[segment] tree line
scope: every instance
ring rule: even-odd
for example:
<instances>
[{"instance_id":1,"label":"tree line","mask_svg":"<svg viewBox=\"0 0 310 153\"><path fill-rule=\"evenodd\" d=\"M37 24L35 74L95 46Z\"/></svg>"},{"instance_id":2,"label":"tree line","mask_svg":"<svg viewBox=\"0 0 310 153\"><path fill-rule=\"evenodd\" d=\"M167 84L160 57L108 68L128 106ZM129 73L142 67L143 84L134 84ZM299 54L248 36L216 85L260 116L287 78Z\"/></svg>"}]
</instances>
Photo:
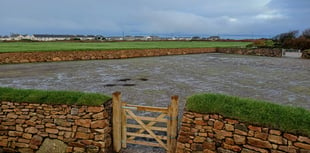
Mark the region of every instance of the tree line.
<instances>
[{"instance_id":1,"label":"tree line","mask_svg":"<svg viewBox=\"0 0 310 153\"><path fill-rule=\"evenodd\" d=\"M299 49L301 50L310 49L310 28L307 29L305 29L299 36L299 30L295 30L283 33L281 33L272 38L273 41L275 42L274 47L284 48Z\"/></svg>"}]
</instances>

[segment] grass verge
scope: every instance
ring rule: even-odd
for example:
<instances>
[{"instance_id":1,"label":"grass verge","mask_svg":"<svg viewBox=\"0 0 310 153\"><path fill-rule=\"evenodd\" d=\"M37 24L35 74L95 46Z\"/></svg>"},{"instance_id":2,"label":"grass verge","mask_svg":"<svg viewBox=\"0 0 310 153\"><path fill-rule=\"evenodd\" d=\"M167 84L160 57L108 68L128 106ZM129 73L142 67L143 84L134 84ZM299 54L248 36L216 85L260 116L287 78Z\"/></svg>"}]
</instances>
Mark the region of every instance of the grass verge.
<instances>
[{"instance_id":1,"label":"grass verge","mask_svg":"<svg viewBox=\"0 0 310 153\"><path fill-rule=\"evenodd\" d=\"M226 117L229 117L252 124L278 129L282 131L296 134L300 134L310 136L310 111L302 108L293 107L280 105L264 101L236 97L218 94L206 93L208 94L201 94L192 96L187 99L186 108L187 110L200 113L215 113L220 114Z\"/></svg>"},{"instance_id":2,"label":"grass verge","mask_svg":"<svg viewBox=\"0 0 310 153\"><path fill-rule=\"evenodd\" d=\"M21 102L37 103L46 104L57 104L78 105L85 105L94 106L101 105L111 99L111 98L105 95L93 93L74 92L72 91L50 91L44 90L22 89L17 89L5 87L0 87L0 101Z\"/></svg>"},{"instance_id":3,"label":"grass verge","mask_svg":"<svg viewBox=\"0 0 310 153\"><path fill-rule=\"evenodd\" d=\"M33 52L56 51L94 51L111 50L132 49L153 49L176 48L202 48L225 47L244 47L252 42L230 42L196 41L151 41L149 42L99 42L94 43L76 42L0 42L0 53L11 52Z\"/></svg>"}]
</instances>

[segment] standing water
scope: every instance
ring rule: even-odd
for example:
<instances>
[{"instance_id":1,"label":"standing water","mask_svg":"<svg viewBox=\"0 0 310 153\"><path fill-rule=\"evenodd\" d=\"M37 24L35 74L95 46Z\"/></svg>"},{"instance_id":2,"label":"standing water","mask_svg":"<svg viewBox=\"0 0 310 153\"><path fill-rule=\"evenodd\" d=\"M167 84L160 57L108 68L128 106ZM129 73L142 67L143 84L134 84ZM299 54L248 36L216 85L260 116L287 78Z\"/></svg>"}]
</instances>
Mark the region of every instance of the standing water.
<instances>
[{"instance_id":1,"label":"standing water","mask_svg":"<svg viewBox=\"0 0 310 153\"><path fill-rule=\"evenodd\" d=\"M69 90L104 93L110 95L116 91L121 91L123 100L129 103L150 106L159 106L166 107L170 102L170 96L175 95L180 95L180 110L183 110L186 97L194 94L208 92L219 93L270 101L280 104L302 107L310 110L310 60L306 60L290 58L279 58L237 55L212 53L213 54L204 54L173 56L138 58L119 60L81 61L49 63L20 64L8 65L0 65L0 86L20 88L29 88L55 90ZM149 152L159 152L163 150L154 148L142 147Z\"/></svg>"}]
</instances>

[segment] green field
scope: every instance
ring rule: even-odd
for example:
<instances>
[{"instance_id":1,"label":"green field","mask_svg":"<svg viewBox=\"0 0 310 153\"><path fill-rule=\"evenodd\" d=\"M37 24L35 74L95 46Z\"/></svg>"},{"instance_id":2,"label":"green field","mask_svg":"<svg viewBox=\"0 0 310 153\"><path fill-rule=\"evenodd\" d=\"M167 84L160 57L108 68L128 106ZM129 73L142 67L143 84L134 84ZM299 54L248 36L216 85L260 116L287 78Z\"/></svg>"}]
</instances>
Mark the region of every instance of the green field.
<instances>
[{"instance_id":1,"label":"green field","mask_svg":"<svg viewBox=\"0 0 310 153\"><path fill-rule=\"evenodd\" d=\"M244 47L252 42L220 42L198 41L153 41L151 42L99 42L93 43L87 42L0 42L0 52L4 53L5 52L22 52L45 51L88 51L92 50L92 51L96 50L100 51L105 50L133 49L149 49L172 48L200 48L223 47Z\"/></svg>"}]
</instances>

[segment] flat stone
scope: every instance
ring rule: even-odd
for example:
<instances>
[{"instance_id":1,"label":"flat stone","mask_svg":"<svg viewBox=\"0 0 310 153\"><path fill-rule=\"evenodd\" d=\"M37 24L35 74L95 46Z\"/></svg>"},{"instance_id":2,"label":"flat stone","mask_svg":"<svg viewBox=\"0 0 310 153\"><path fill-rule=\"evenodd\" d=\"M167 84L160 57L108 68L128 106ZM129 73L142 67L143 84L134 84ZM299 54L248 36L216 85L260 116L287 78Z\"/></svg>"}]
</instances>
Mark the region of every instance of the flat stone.
<instances>
[{"instance_id":1,"label":"flat stone","mask_svg":"<svg viewBox=\"0 0 310 153\"><path fill-rule=\"evenodd\" d=\"M196 136L193 141L196 142L200 143L204 142L206 138L204 137Z\"/></svg>"},{"instance_id":2,"label":"flat stone","mask_svg":"<svg viewBox=\"0 0 310 153\"><path fill-rule=\"evenodd\" d=\"M297 153L297 150L298 148L294 146L279 146L278 150L279 150L290 153Z\"/></svg>"},{"instance_id":3,"label":"flat stone","mask_svg":"<svg viewBox=\"0 0 310 153\"><path fill-rule=\"evenodd\" d=\"M46 128L45 130L47 133L56 134L60 131L57 129L50 128Z\"/></svg>"},{"instance_id":4,"label":"flat stone","mask_svg":"<svg viewBox=\"0 0 310 153\"><path fill-rule=\"evenodd\" d=\"M241 152L242 153L258 153L260 152L254 151L249 149L243 148Z\"/></svg>"},{"instance_id":5,"label":"flat stone","mask_svg":"<svg viewBox=\"0 0 310 153\"><path fill-rule=\"evenodd\" d=\"M19 116L14 113L8 113L7 116L7 118L9 118L15 119Z\"/></svg>"},{"instance_id":6,"label":"flat stone","mask_svg":"<svg viewBox=\"0 0 310 153\"><path fill-rule=\"evenodd\" d=\"M82 139L89 139L90 135L91 134L80 132L76 132L75 138Z\"/></svg>"},{"instance_id":7,"label":"flat stone","mask_svg":"<svg viewBox=\"0 0 310 153\"><path fill-rule=\"evenodd\" d=\"M63 142L59 140L55 139L52 139L46 138L43 143L39 149L36 153L45 153L49 152L54 153L65 153L67 148L67 145Z\"/></svg>"},{"instance_id":8,"label":"flat stone","mask_svg":"<svg viewBox=\"0 0 310 153\"><path fill-rule=\"evenodd\" d=\"M306 142L306 143L310 144L310 138L302 136L299 136L298 139L298 141L302 142Z\"/></svg>"},{"instance_id":9,"label":"flat stone","mask_svg":"<svg viewBox=\"0 0 310 153\"><path fill-rule=\"evenodd\" d=\"M0 142L0 146L5 147L7 147L8 143L8 139L1 139Z\"/></svg>"},{"instance_id":10,"label":"flat stone","mask_svg":"<svg viewBox=\"0 0 310 153\"><path fill-rule=\"evenodd\" d=\"M242 148L236 145L231 145L224 143L223 144L223 148L231 150L236 152L240 152L242 149Z\"/></svg>"},{"instance_id":11,"label":"flat stone","mask_svg":"<svg viewBox=\"0 0 310 153\"><path fill-rule=\"evenodd\" d=\"M211 150L215 150L216 149L215 142L204 142L203 144L203 148L206 149Z\"/></svg>"},{"instance_id":12,"label":"flat stone","mask_svg":"<svg viewBox=\"0 0 310 153\"><path fill-rule=\"evenodd\" d=\"M234 126L230 124L225 124L225 130L230 131L234 131Z\"/></svg>"},{"instance_id":13,"label":"flat stone","mask_svg":"<svg viewBox=\"0 0 310 153\"><path fill-rule=\"evenodd\" d=\"M272 148L272 144L271 146L270 142L261 140L259 139L254 138L250 137L248 137L248 143L251 145L261 148Z\"/></svg>"},{"instance_id":14,"label":"flat stone","mask_svg":"<svg viewBox=\"0 0 310 153\"><path fill-rule=\"evenodd\" d=\"M92 118L97 119L104 119L104 114L105 113L102 112L92 115Z\"/></svg>"},{"instance_id":15,"label":"flat stone","mask_svg":"<svg viewBox=\"0 0 310 153\"><path fill-rule=\"evenodd\" d=\"M216 120L214 123L214 128L220 130L224 127L224 123L220 121Z\"/></svg>"},{"instance_id":16,"label":"flat stone","mask_svg":"<svg viewBox=\"0 0 310 153\"><path fill-rule=\"evenodd\" d=\"M273 135L269 135L268 140L271 142L278 144L283 144L282 139L282 137L281 136Z\"/></svg>"},{"instance_id":17,"label":"flat stone","mask_svg":"<svg viewBox=\"0 0 310 153\"><path fill-rule=\"evenodd\" d=\"M90 106L87 108L87 112L96 113L103 111L104 108L100 106Z\"/></svg>"},{"instance_id":18,"label":"flat stone","mask_svg":"<svg viewBox=\"0 0 310 153\"><path fill-rule=\"evenodd\" d=\"M262 153L269 153L269 151L265 149L260 148L248 145L243 145L243 147L256 151Z\"/></svg>"},{"instance_id":19,"label":"flat stone","mask_svg":"<svg viewBox=\"0 0 310 153\"><path fill-rule=\"evenodd\" d=\"M8 134L10 136L16 137L17 136L22 136L24 134L21 132L13 131L9 131Z\"/></svg>"},{"instance_id":20,"label":"flat stone","mask_svg":"<svg viewBox=\"0 0 310 153\"><path fill-rule=\"evenodd\" d=\"M59 125L57 126L62 126L67 127L72 125L72 123L68 122L64 119L56 119L58 118L54 119L54 124Z\"/></svg>"},{"instance_id":21,"label":"flat stone","mask_svg":"<svg viewBox=\"0 0 310 153\"><path fill-rule=\"evenodd\" d=\"M21 153L34 153L34 151L30 148L20 148L17 150Z\"/></svg>"},{"instance_id":22,"label":"flat stone","mask_svg":"<svg viewBox=\"0 0 310 153\"><path fill-rule=\"evenodd\" d=\"M34 127L28 127L30 128L26 128L25 131L27 133L35 134L39 132L38 129L37 129Z\"/></svg>"},{"instance_id":23,"label":"flat stone","mask_svg":"<svg viewBox=\"0 0 310 153\"><path fill-rule=\"evenodd\" d=\"M32 134L26 133L25 133L21 136L26 139L31 139L32 138Z\"/></svg>"},{"instance_id":24,"label":"flat stone","mask_svg":"<svg viewBox=\"0 0 310 153\"><path fill-rule=\"evenodd\" d=\"M246 125L242 124L235 124L235 129L242 130L240 131L248 132L248 129Z\"/></svg>"},{"instance_id":25,"label":"flat stone","mask_svg":"<svg viewBox=\"0 0 310 153\"><path fill-rule=\"evenodd\" d=\"M97 146L91 145L89 145L86 150L87 153L99 153L97 152L101 149Z\"/></svg>"},{"instance_id":26,"label":"flat stone","mask_svg":"<svg viewBox=\"0 0 310 153\"><path fill-rule=\"evenodd\" d=\"M29 144L25 143L15 143L16 148L17 147L24 148L28 148L29 146Z\"/></svg>"},{"instance_id":27,"label":"flat stone","mask_svg":"<svg viewBox=\"0 0 310 153\"><path fill-rule=\"evenodd\" d=\"M89 119L79 119L75 121L76 125L84 127L90 127L91 123L91 120Z\"/></svg>"},{"instance_id":28,"label":"flat stone","mask_svg":"<svg viewBox=\"0 0 310 153\"><path fill-rule=\"evenodd\" d=\"M253 131L260 132L262 131L262 128L260 127L255 126L251 125L249 125L248 128L249 129Z\"/></svg>"},{"instance_id":29,"label":"flat stone","mask_svg":"<svg viewBox=\"0 0 310 153\"><path fill-rule=\"evenodd\" d=\"M273 135L281 135L281 131L277 130L270 130L269 133Z\"/></svg>"},{"instance_id":30,"label":"flat stone","mask_svg":"<svg viewBox=\"0 0 310 153\"><path fill-rule=\"evenodd\" d=\"M224 139L226 137L232 137L232 132L230 132L223 130L214 130L215 134L216 132L215 137L218 139Z\"/></svg>"},{"instance_id":31,"label":"flat stone","mask_svg":"<svg viewBox=\"0 0 310 153\"><path fill-rule=\"evenodd\" d=\"M310 150L310 144L300 143L301 142L297 142L293 144L298 147L300 148L305 149L306 149Z\"/></svg>"},{"instance_id":32,"label":"flat stone","mask_svg":"<svg viewBox=\"0 0 310 153\"><path fill-rule=\"evenodd\" d=\"M285 133L284 132L283 137L291 141L296 141L297 140L297 136L287 133Z\"/></svg>"},{"instance_id":33,"label":"flat stone","mask_svg":"<svg viewBox=\"0 0 310 153\"><path fill-rule=\"evenodd\" d=\"M235 152L227 149L221 148L217 148L217 153L235 153Z\"/></svg>"},{"instance_id":34,"label":"flat stone","mask_svg":"<svg viewBox=\"0 0 310 153\"><path fill-rule=\"evenodd\" d=\"M203 149L202 144L194 143L191 145L191 149L194 151L203 151Z\"/></svg>"},{"instance_id":35,"label":"flat stone","mask_svg":"<svg viewBox=\"0 0 310 153\"><path fill-rule=\"evenodd\" d=\"M267 140L268 136L268 133L256 132L255 133L255 137L263 140Z\"/></svg>"},{"instance_id":36,"label":"flat stone","mask_svg":"<svg viewBox=\"0 0 310 153\"><path fill-rule=\"evenodd\" d=\"M41 136L37 135L33 136L33 137L30 142L30 144L38 146L40 146L43 140L43 138Z\"/></svg>"},{"instance_id":37,"label":"flat stone","mask_svg":"<svg viewBox=\"0 0 310 153\"><path fill-rule=\"evenodd\" d=\"M244 136L238 135L236 134L232 137L234 137L234 140L236 144L245 144L246 142L246 137Z\"/></svg>"},{"instance_id":38,"label":"flat stone","mask_svg":"<svg viewBox=\"0 0 310 153\"><path fill-rule=\"evenodd\" d=\"M96 120L98 121L91 122L91 128L103 128L107 126L107 124L105 120Z\"/></svg>"},{"instance_id":39,"label":"flat stone","mask_svg":"<svg viewBox=\"0 0 310 153\"><path fill-rule=\"evenodd\" d=\"M70 114L73 115L77 115L79 113L79 109L77 108L72 108Z\"/></svg>"}]
</instances>

